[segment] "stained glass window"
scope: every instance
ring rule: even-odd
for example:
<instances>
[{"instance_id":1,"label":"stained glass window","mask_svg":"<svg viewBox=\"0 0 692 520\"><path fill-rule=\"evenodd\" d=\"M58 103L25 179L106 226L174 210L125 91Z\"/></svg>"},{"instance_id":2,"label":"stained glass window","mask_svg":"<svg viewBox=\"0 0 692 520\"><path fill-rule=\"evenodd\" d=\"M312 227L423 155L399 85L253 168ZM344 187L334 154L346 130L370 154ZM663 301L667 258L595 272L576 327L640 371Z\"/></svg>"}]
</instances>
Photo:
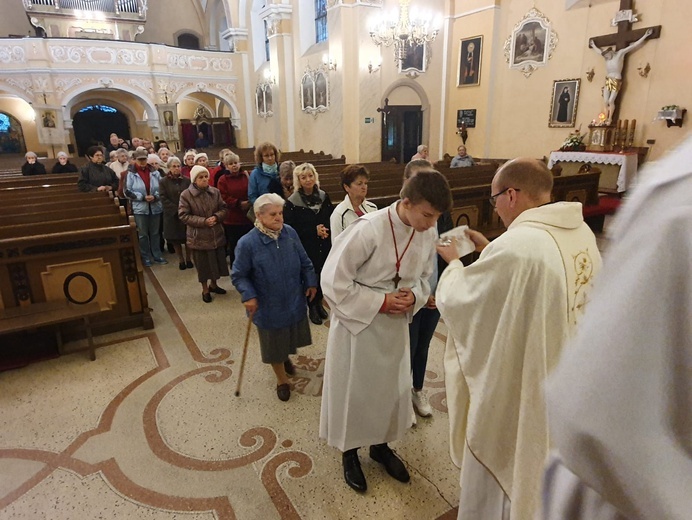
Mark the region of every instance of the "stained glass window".
<instances>
[{"instance_id":1,"label":"stained glass window","mask_svg":"<svg viewBox=\"0 0 692 520\"><path fill-rule=\"evenodd\" d=\"M327 40L328 36L327 27L327 13L326 0L315 0L315 22L316 44Z\"/></svg>"}]
</instances>

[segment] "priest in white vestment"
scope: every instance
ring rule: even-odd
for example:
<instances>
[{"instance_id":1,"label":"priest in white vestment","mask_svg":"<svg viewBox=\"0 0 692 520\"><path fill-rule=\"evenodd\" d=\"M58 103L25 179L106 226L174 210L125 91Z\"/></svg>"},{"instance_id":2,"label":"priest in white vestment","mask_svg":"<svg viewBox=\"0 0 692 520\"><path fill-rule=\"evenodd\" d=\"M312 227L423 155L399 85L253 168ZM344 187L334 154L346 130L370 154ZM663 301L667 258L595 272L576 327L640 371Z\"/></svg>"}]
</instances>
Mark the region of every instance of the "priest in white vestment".
<instances>
[{"instance_id":1,"label":"priest in white vestment","mask_svg":"<svg viewBox=\"0 0 692 520\"><path fill-rule=\"evenodd\" d=\"M524 158L512 160L499 169L492 182L491 203L507 228L505 233L490 243L478 232L470 231L469 236L481 252L479 259L468 267L462 266L454 246L438 246L438 253L450 263L438 284L437 303L448 330L445 358L445 375L451 434L450 441L453 461L461 468L459 518L472 520L531 520L539 509L541 475L550 446L542 384L559 359L561 350L582 313L601 261L594 234L583 221L581 204L573 202L551 202L553 175L542 162Z\"/></svg>"},{"instance_id":2,"label":"priest in white vestment","mask_svg":"<svg viewBox=\"0 0 692 520\"><path fill-rule=\"evenodd\" d=\"M640 182L622 208L614 224L613 241L607 252L605 266L575 340L566 347L558 366L547 382L546 396L556 454L545 474L543 519L602 520L642 519L653 520L689 520L692 516L692 140L688 139L677 151L639 173Z\"/></svg>"},{"instance_id":3,"label":"priest in white vestment","mask_svg":"<svg viewBox=\"0 0 692 520\"><path fill-rule=\"evenodd\" d=\"M405 467L386 444L401 438L411 423L412 408L410 388L411 382L408 324L415 313L426 304L430 291L428 281L435 261L436 222L441 213L451 208L451 194L446 180L438 171L419 172L403 187L400 200L388 207L363 216L345 229L335 240L322 272L322 289L331 309L331 319L326 356L319 436L343 452L344 476L348 485L360 492L368 489L357 454L358 447L370 446L370 457L383 464L390 475L403 482L408 482L409 475Z\"/></svg>"}]
</instances>

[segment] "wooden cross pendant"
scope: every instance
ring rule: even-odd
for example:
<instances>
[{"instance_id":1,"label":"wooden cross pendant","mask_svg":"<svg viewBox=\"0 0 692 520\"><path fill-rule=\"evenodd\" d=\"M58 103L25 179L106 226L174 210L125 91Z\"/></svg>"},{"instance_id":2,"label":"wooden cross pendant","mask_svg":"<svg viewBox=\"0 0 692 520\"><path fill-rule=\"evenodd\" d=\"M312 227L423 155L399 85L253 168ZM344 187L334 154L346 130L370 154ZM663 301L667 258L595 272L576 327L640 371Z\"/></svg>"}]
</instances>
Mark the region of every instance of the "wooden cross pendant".
<instances>
[{"instance_id":1,"label":"wooden cross pendant","mask_svg":"<svg viewBox=\"0 0 692 520\"><path fill-rule=\"evenodd\" d=\"M398 270L395 275L392 279L395 285L395 288L398 288L398 284L401 280L401 278L399 275Z\"/></svg>"}]
</instances>

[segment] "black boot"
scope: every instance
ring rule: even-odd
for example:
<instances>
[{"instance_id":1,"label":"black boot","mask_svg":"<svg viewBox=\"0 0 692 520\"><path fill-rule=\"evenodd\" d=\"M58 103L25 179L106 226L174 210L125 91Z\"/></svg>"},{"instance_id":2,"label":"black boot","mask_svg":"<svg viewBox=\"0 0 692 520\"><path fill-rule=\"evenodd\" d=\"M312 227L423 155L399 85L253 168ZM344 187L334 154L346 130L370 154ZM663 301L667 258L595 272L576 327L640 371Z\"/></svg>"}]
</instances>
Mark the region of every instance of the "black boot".
<instances>
[{"instance_id":1,"label":"black boot","mask_svg":"<svg viewBox=\"0 0 692 520\"><path fill-rule=\"evenodd\" d=\"M309 311L308 315L311 322L316 325L320 325L324 322L323 321L317 309L317 306L310 302L309 307Z\"/></svg>"},{"instance_id":2,"label":"black boot","mask_svg":"<svg viewBox=\"0 0 692 520\"><path fill-rule=\"evenodd\" d=\"M361 467L357 452L357 448L346 451L342 456L344 474L344 478L347 484L353 489L359 492L365 492L367 489L367 484L363 473Z\"/></svg>"},{"instance_id":3,"label":"black boot","mask_svg":"<svg viewBox=\"0 0 692 520\"><path fill-rule=\"evenodd\" d=\"M325 309L322 304L322 299L321 299L317 302L316 302L315 306L319 315L323 320L327 320L329 318L329 314L328 313Z\"/></svg>"},{"instance_id":4,"label":"black boot","mask_svg":"<svg viewBox=\"0 0 692 520\"><path fill-rule=\"evenodd\" d=\"M370 457L384 466L388 474L397 480L404 483L409 482L410 476L403 463L385 443L376 445L370 446Z\"/></svg>"}]
</instances>

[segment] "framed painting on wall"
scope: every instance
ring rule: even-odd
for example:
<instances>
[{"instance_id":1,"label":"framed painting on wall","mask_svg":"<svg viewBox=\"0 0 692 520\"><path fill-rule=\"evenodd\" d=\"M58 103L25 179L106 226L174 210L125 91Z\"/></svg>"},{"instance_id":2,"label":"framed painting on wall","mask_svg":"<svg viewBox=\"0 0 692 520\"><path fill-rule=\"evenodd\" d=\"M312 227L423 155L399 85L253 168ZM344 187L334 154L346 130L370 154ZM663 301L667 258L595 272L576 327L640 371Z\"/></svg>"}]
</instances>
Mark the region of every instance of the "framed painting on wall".
<instances>
[{"instance_id":1,"label":"framed painting on wall","mask_svg":"<svg viewBox=\"0 0 692 520\"><path fill-rule=\"evenodd\" d=\"M413 72L412 71L424 73L426 70L427 61L426 56L427 51L426 44L424 43L421 45L406 45L406 54L403 59L399 59L399 73Z\"/></svg>"},{"instance_id":2,"label":"framed painting on wall","mask_svg":"<svg viewBox=\"0 0 692 520\"><path fill-rule=\"evenodd\" d=\"M564 80L555 80L552 91L549 119L549 127L560 128L573 127L575 126L580 84L581 79L568 79Z\"/></svg>"},{"instance_id":3,"label":"framed painting on wall","mask_svg":"<svg viewBox=\"0 0 692 520\"><path fill-rule=\"evenodd\" d=\"M553 30L551 21L537 9L532 8L515 26L511 34L506 40L504 48L505 56L510 68L519 69L528 78L539 67L546 66L554 51L558 42L557 33Z\"/></svg>"},{"instance_id":4,"label":"framed painting on wall","mask_svg":"<svg viewBox=\"0 0 692 520\"><path fill-rule=\"evenodd\" d=\"M468 86L478 86L480 83L480 78L483 36L477 36L460 40L460 54L457 86L463 87Z\"/></svg>"},{"instance_id":5,"label":"framed painting on wall","mask_svg":"<svg viewBox=\"0 0 692 520\"><path fill-rule=\"evenodd\" d=\"M301 80L301 110L306 111L313 110L316 108L315 101L315 83L313 74L308 71L303 76Z\"/></svg>"}]
</instances>

